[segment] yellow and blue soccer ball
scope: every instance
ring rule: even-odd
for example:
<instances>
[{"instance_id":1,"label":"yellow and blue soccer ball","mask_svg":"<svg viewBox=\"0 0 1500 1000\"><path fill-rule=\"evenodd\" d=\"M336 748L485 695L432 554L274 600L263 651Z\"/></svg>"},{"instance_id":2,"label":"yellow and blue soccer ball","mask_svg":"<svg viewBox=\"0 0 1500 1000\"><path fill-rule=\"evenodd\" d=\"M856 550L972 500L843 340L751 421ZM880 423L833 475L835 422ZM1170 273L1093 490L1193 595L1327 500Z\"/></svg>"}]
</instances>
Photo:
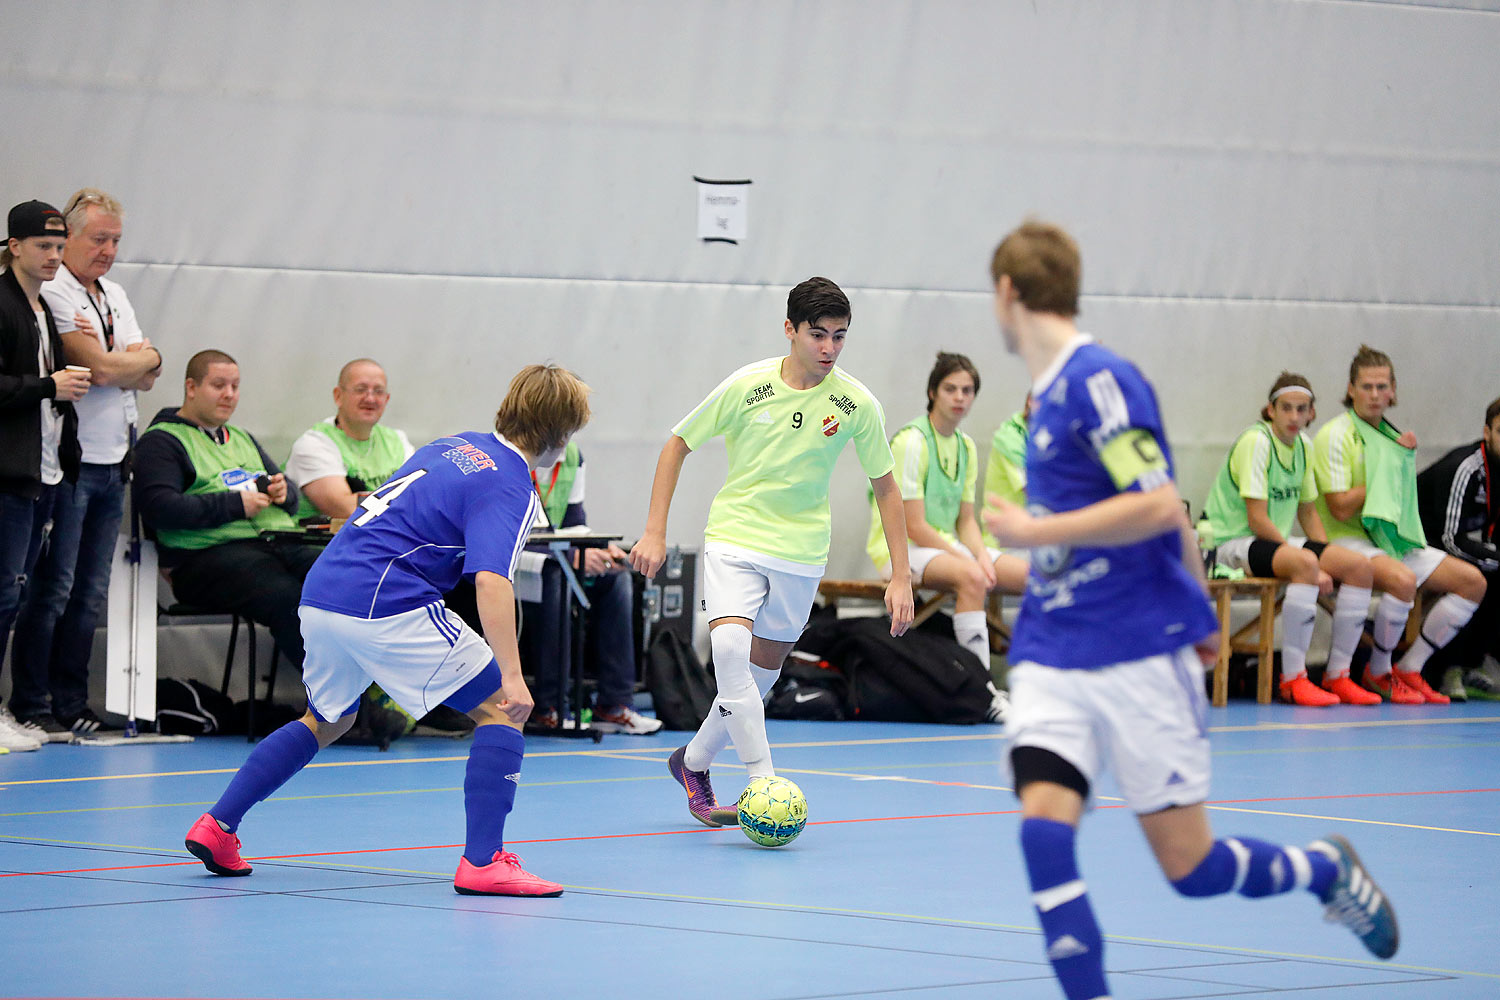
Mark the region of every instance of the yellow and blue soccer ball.
<instances>
[{"instance_id":1,"label":"yellow and blue soccer ball","mask_svg":"<svg viewBox=\"0 0 1500 1000\"><path fill-rule=\"evenodd\" d=\"M796 784L782 777L771 776L754 778L742 792L737 803L739 825L749 839L762 846L779 847L791 842L801 833L807 818L807 804L805 795Z\"/></svg>"}]
</instances>

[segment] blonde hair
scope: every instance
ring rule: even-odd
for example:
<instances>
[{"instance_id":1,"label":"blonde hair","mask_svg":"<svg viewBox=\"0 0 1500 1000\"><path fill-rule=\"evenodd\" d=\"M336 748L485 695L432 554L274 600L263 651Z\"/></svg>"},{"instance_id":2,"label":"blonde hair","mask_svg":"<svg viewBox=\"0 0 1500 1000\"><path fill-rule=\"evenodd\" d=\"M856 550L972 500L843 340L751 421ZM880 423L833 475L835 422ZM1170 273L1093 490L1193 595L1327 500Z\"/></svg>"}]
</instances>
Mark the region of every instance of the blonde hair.
<instances>
[{"instance_id":1,"label":"blonde hair","mask_svg":"<svg viewBox=\"0 0 1500 1000\"><path fill-rule=\"evenodd\" d=\"M1002 275L1009 276L1021 303L1032 312L1046 312L1068 317L1077 316L1081 276L1081 256L1076 242L1061 227L1031 218L1006 236L995 250L990 269L993 282L998 285Z\"/></svg>"},{"instance_id":2,"label":"blonde hair","mask_svg":"<svg viewBox=\"0 0 1500 1000\"><path fill-rule=\"evenodd\" d=\"M558 447L587 423L591 415L588 397L591 391L588 385L571 372L559 366L534 364L526 367L516 374L495 417L495 430L533 458L551 448Z\"/></svg>"},{"instance_id":3,"label":"blonde hair","mask_svg":"<svg viewBox=\"0 0 1500 1000\"><path fill-rule=\"evenodd\" d=\"M98 189L85 187L77 191L71 196L63 210L63 214L70 234L80 232L86 223L88 209L93 206L103 213L123 220L124 212L120 202L112 196Z\"/></svg>"}]
</instances>

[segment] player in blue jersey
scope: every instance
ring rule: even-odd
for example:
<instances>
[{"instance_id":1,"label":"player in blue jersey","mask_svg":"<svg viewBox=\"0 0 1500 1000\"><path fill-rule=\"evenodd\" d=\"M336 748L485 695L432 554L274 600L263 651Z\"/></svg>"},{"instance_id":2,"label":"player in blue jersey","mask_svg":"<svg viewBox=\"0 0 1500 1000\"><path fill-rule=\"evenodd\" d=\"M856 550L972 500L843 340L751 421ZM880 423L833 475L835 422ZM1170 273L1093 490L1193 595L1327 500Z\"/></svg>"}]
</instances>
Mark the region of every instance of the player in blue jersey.
<instances>
[{"instance_id":1,"label":"player in blue jersey","mask_svg":"<svg viewBox=\"0 0 1500 1000\"><path fill-rule=\"evenodd\" d=\"M1078 332L1075 323L1081 265L1076 243L1054 225L1029 221L1003 239L991 260L997 318L1008 350L1021 356L1030 372L1034 404L1026 450L1028 510L995 497L985 519L1000 544L1031 549L1031 569L1010 652L1009 764L1021 806L1021 847L1050 960L1069 1000L1107 997L1100 932L1075 860L1075 832L1107 760L1166 877L1181 895L1197 897L1236 892L1251 898L1307 888L1377 956L1391 958L1399 941L1393 910L1343 837L1329 836L1303 849L1247 838L1214 839L1203 804L1210 784L1203 672L1219 641L1202 580L1202 559L1173 480L1173 467L1154 392L1137 368Z\"/></svg>"},{"instance_id":2,"label":"player in blue jersey","mask_svg":"<svg viewBox=\"0 0 1500 1000\"><path fill-rule=\"evenodd\" d=\"M571 436L589 420L588 387L565 369L533 364L516 375L496 416L495 431L444 436L417 450L388 481L366 497L305 578L299 613L307 652L303 670L309 705L306 715L274 732L257 746L215 805L191 827L185 846L216 875L250 875L235 832L248 808L271 794L352 726L361 693L374 681L407 712L419 718L442 703L469 715L476 723L464 784L467 832L454 886L461 894L557 896L563 887L526 872L503 846L503 828L516 794L525 746L521 730L534 704L522 675L517 643L512 575L540 505L529 472L555 464ZM441 598L465 573L474 575L483 639L445 608Z\"/></svg>"}]
</instances>

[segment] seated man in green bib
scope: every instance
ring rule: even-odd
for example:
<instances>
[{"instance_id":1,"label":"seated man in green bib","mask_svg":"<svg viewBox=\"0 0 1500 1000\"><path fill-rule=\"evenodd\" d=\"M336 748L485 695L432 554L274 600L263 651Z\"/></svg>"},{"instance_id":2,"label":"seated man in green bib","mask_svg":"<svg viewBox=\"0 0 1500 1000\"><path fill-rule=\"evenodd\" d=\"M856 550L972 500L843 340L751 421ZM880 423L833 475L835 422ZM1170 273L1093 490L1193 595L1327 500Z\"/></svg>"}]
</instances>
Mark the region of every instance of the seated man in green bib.
<instances>
[{"instance_id":1,"label":"seated man in green bib","mask_svg":"<svg viewBox=\"0 0 1500 1000\"><path fill-rule=\"evenodd\" d=\"M252 435L229 422L239 401L240 371L234 359L220 350L204 350L188 360L182 407L161 409L138 442L134 462L133 498L145 525L155 535L161 568L170 576L174 596L179 602L212 611L240 613L270 629L282 653L300 670L304 654L298 612L302 582L317 555L315 546L260 540L261 531L293 529L300 495Z\"/></svg>"},{"instance_id":2,"label":"seated man in green bib","mask_svg":"<svg viewBox=\"0 0 1500 1000\"><path fill-rule=\"evenodd\" d=\"M286 465L286 476L303 494L297 517L301 519L323 515L333 518L348 518L364 495L386 481L415 450L404 432L380 424L390 397L385 370L371 358L360 358L344 364L333 392L335 414L302 434L294 443Z\"/></svg>"}]
</instances>

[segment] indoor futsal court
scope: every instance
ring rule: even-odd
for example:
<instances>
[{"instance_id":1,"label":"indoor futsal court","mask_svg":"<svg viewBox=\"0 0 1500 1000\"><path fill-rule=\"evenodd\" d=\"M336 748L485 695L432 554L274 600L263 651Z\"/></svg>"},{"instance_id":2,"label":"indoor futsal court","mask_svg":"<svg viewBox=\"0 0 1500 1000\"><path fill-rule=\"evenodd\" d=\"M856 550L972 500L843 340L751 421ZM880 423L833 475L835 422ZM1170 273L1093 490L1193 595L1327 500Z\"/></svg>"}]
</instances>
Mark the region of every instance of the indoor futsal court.
<instances>
[{"instance_id":1,"label":"indoor futsal court","mask_svg":"<svg viewBox=\"0 0 1500 1000\"><path fill-rule=\"evenodd\" d=\"M533 737L506 846L567 891L556 900L458 896L450 887L462 832L463 742L409 738L385 753L336 745L251 814L240 831L255 874L238 880L212 877L181 849L183 833L245 756L245 742L231 737L113 751L76 747L6 759L0 790L0 935L6 955L3 991L7 996L408 998L440 995L697 997L723 993L773 1000L843 997L1052 999L1060 994L1045 959L1020 863L1014 800L998 772L999 727L770 722L778 772L798 782L809 797L810 819L800 839L778 850L756 847L738 830L699 827L664 765L680 734L606 738L601 745ZM1081 866L1105 928L1111 984L1118 998L1276 997L1420 1000L1500 996L1500 960L1491 946L1500 906L1485 887L1500 837L1500 710L1483 703L1432 709L1313 710L1237 703L1210 713L1216 779L1209 801L1215 831L1304 843L1332 830L1347 834L1397 906L1402 942L1393 962L1376 962L1305 893L1258 901L1177 899L1155 869L1134 820L1118 807L1108 784L1080 839ZM721 799L738 792L744 772L721 764L715 776Z\"/></svg>"}]
</instances>

